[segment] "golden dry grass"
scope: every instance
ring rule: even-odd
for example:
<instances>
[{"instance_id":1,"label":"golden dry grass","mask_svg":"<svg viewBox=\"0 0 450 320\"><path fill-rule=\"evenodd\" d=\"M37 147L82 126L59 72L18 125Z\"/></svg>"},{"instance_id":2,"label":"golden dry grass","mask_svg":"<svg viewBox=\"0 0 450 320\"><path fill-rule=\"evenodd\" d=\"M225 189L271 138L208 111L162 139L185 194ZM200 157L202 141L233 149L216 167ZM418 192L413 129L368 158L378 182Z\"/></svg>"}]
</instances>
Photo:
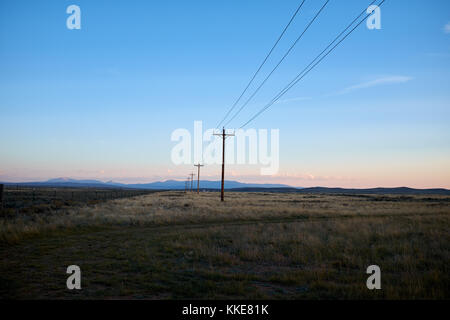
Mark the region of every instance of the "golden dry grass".
<instances>
[{"instance_id":1,"label":"golden dry grass","mask_svg":"<svg viewBox=\"0 0 450 320\"><path fill-rule=\"evenodd\" d=\"M102 204L72 209L42 218L19 217L14 220L2 220L0 232L3 243L0 250L2 279L9 287L1 293L20 297L141 298L322 298L449 299L450 249L449 221L450 197L443 196L352 195L316 195L265 193L227 193L225 203L221 203L217 193L185 194L181 192L164 192L133 198L112 200ZM85 289L75 294L65 290L64 285L63 265L75 263L77 259L86 273ZM372 264L380 265L382 272L382 290L368 290L365 285L366 278L365 269ZM27 284L20 278L24 270L44 276L52 289L38 281ZM44 256L37 256L35 252L44 252ZM47 276L57 272L59 276Z\"/></svg>"},{"instance_id":2,"label":"golden dry grass","mask_svg":"<svg viewBox=\"0 0 450 320\"><path fill-rule=\"evenodd\" d=\"M60 228L113 225L155 225L230 222L249 222L257 220L268 220L325 219L367 217L381 217L413 215L419 216L448 214L450 205L449 196L419 196L373 195L348 196L342 195L310 195L286 193L227 193L226 203L221 203L217 193L204 192L200 194L173 191L153 194L145 196L112 200L99 204L69 209L49 215L19 216L13 219L0 219L0 239L7 242L16 241L22 237Z\"/></svg>"}]
</instances>

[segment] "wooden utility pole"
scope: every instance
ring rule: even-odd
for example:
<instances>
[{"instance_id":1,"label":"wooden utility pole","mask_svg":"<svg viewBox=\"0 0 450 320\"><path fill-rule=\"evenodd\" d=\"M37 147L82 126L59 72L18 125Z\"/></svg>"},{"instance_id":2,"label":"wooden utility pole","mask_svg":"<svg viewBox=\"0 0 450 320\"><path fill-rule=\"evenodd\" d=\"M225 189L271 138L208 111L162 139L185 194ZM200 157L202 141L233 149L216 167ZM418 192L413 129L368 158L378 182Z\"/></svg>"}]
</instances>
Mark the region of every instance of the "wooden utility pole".
<instances>
[{"instance_id":1,"label":"wooden utility pole","mask_svg":"<svg viewBox=\"0 0 450 320\"><path fill-rule=\"evenodd\" d=\"M197 181L197 192L199 195L199 185L200 171L200 167L204 166L205 165L195 164L197 165L193 165L196 166L198 168L198 172L197 177L198 178Z\"/></svg>"},{"instance_id":2,"label":"wooden utility pole","mask_svg":"<svg viewBox=\"0 0 450 320\"><path fill-rule=\"evenodd\" d=\"M190 175L189 173L191 185L190 187L190 191L192 192L193 186L193 178L195 175L196 174L192 173Z\"/></svg>"},{"instance_id":3,"label":"wooden utility pole","mask_svg":"<svg viewBox=\"0 0 450 320\"><path fill-rule=\"evenodd\" d=\"M224 177L225 159L225 140L227 136L234 136L234 132L233 134L227 134L226 135L225 130L223 127L223 130L221 134L215 134L217 133L213 134L217 136L222 136L223 144L222 164L222 170L221 189L221 201L224 201Z\"/></svg>"}]
</instances>

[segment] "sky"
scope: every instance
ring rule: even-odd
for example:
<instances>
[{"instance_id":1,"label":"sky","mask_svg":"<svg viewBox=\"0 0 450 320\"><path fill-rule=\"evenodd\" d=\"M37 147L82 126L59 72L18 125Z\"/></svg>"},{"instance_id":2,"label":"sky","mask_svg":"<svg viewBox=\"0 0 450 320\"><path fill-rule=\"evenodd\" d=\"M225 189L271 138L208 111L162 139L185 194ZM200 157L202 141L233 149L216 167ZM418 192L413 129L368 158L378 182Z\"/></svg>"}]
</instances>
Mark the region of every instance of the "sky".
<instances>
[{"instance_id":1,"label":"sky","mask_svg":"<svg viewBox=\"0 0 450 320\"><path fill-rule=\"evenodd\" d=\"M214 128L240 94L299 5L300 0L264 0L124 1L50 0L44 1L2 0L0 6L0 181L37 181L60 177L132 183L184 178L195 169L192 164L174 165L170 155L177 142L170 139L175 129L184 128L193 133L195 121L202 121L203 129ZM260 175L261 164L227 164L226 179L246 182L279 183L302 187L320 186L339 187L383 187L450 188L450 1L386 0L381 7L381 29L369 30L364 23L359 27L313 70L275 104L251 123L248 129L279 129L279 171L272 175ZM312 60L349 23L370 4L371 0L331 0L287 57L254 98L229 125L229 129L238 128L259 110ZM325 1L307 0L246 94L250 95L300 34ZM81 29L68 29L66 8L74 3L81 9ZM212 180L220 179L221 165L209 165L202 168L202 178Z\"/></svg>"}]
</instances>

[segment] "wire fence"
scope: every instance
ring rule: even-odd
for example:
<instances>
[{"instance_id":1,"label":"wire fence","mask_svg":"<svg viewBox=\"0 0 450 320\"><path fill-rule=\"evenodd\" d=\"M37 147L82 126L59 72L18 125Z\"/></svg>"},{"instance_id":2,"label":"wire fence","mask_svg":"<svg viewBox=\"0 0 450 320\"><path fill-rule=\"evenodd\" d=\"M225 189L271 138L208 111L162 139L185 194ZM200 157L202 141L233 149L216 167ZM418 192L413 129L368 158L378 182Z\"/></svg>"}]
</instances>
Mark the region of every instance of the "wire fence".
<instances>
[{"instance_id":1,"label":"wire fence","mask_svg":"<svg viewBox=\"0 0 450 320\"><path fill-rule=\"evenodd\" d=\"M99 188L42 187L34 187L15 185L4 185L3 190L0 195L0 207L1 213L5 216L15 215L23 213L32 213L41 214L50 213L63 208L86 205L92 205L114 199L127 198L144 195L156 192L157 190L123 189Z\"/></svg>"}]
</instances>

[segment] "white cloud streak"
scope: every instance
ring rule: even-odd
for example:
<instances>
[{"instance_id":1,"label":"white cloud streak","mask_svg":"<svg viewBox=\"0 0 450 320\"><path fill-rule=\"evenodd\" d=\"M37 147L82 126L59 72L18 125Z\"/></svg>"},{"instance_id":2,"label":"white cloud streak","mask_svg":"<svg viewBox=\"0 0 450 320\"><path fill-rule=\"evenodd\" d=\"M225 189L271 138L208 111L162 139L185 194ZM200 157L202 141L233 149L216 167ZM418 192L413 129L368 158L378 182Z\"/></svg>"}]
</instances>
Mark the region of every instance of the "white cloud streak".
<instances>
[{"instance_id":1,"label":"white cloud streak","mask_svg":"<svg viewBox=\"0 0 450 320\"><path fill-rule=\"evenodd\" d=\"M354 85L346 88L337 93L340 94L345 94L361 89L369 88L381 85L392 84L404 83L409 81L413 79L412 77L402 76L390 76L388 77L384 77Z\"/></svg>"},{"instance_id":2,"label":"white cloud streak","mask_svg":"<svg viewBox=\"0 0 450 320\"><path fill-rule=\"evenodd\" d=\"M443 29L446 34L450 34L450 22L448 22L444 27Z\"/></svg>"},{"instance_id":3,"label":"white cloud streak","mask_svg":"<svg viewBox=\"0 0 450 320\"><path fill-rule=\"evenodd\" d=\"M300 101L310 100L313 98L309 97L298 97L294 98L292 98L281 100L279 100L275 103L279 104L282 103L286 103Z\"/></svg>"}]
</instances>

